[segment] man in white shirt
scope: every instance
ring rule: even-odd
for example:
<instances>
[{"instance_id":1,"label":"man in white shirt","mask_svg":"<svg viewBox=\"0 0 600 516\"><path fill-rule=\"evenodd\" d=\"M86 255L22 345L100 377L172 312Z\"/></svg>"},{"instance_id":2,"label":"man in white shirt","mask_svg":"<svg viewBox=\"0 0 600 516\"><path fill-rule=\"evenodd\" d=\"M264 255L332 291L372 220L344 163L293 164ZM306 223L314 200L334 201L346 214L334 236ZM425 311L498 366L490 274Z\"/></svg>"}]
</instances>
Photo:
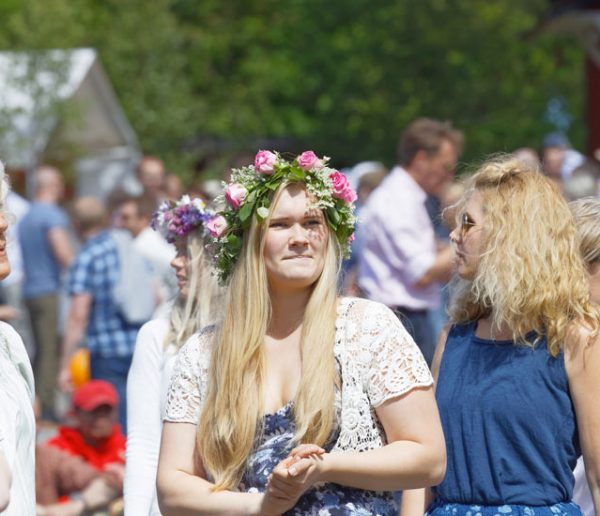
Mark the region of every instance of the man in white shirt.
<instances>
[{"instance_id":1,"label":"man in white shirt","mask_svg":"<svg viewBox=\"0 0 600 516\"><path fill-rule=\"evenodd\" d=\"M428 312L440 304L439 285L449 279L453 265L453 250L449 247L438 248L432 223L425 204L428 195L436 195L444 185L452 179L463 139L462 134L447 123L422 117L410 124L401 137L399 148L399 163L370 196L361 221L363 240L362 254L359 258L359 286L368 298L384 303L395 311L419 346L430 365L435 347L435 339L428 317Z\"/></svg>"},{"instance_id":2,"label":"man in white shirt","mask_svg":"<svg viewBox=\"0 0 600 516\"><path fill-rule=\"evenodd\" d=\"M151 265L159 290L158 294L160 302L154 317L167 313L170 303L178 293L177 281L170 263L176 254L174 246L170 244L157 232L150 227L152 215L156 208L155 199L147 195L137 197L124 197L116 209L115 224L119 227L126 229L131 233L134 239L134 247Z\"/></svg>"}]
</instances>

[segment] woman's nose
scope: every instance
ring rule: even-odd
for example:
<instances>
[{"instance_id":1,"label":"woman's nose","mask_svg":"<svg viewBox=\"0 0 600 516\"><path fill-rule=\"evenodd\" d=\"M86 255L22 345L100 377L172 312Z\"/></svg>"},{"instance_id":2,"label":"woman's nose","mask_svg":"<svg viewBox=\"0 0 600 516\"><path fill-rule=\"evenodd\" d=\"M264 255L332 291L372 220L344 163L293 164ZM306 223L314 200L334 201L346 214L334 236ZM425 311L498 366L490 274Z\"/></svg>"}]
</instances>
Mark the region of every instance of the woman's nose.
<instances>
[{"instance_id":1,"label":"woman's nose","mask_svg":"<svg viewBox=\"0 0 600 516\"><path fill-rule=\"evenodd\" d=\"M451 232L449 236L450 241L455 244L458 243L460 236L460 232L458 227L455 227Z\"/></svg>"},{"instance_id":2,"label":"woman's nose","mask_svg":"<svg viewBox=\"0 0 600 516\"><path fill-rule=\"evenodd\" d=\"M291 228L290 242L296 244L301 243L303 244L308 242L307 234L307 230L303 226L299 224L294 224Z\"/></svg>"},{"instance_id":3,"label":"woman's nose","mask_svg":"<svg viewBox=\"0 0 600 516\"><path fill-rule=\"evenodd\" d=\"M177 270L182 268L183 266L183 257L182 257L178 255L171 260L170 265L173 269Z\"/></svg>"}]
</instances>

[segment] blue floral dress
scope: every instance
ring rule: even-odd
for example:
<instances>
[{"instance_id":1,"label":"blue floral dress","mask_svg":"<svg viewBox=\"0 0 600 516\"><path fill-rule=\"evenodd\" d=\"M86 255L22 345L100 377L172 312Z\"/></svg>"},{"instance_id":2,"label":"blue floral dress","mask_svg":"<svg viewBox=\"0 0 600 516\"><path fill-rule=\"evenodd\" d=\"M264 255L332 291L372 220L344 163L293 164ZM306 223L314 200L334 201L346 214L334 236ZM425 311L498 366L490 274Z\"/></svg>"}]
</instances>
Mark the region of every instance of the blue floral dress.
<instances>
[{"instance_id":1,"label":"blue floral dress","mask_svg":"<svg viewBox=\"0 0 600 516\"><path fill-rule=\"evenodd\" d=\"M420 351L392 311L378 303L358 298L343 298L338 306L334 352L342 387L336 394L337 427L325 448L329 453L364 452L385 446L387 442L385 433L376 413L376 408L386 401L403 395L418 387L430 387L434 381ZM185 344L178 354L169 390L164 417L165 421L197 424L208 387L214 331L214 327L205 327ZM379 515L398 515L398 506L391 492L367 491L329 483L315 485L304 493L294 508L287 513L291 515ZM274 413L265 415L260 433L238 490L245 492L264 492L269 476L276 465L288 456L294 445L295 426L292 402Z\"/></svg>"},{"instance_id":2,"label":"blue floral dress","mask_svg":"<svg viewBox=\"0 0 600 516\"><path fill-rule=\"evenodd\" d=\"M346 487L335 484L328 483L315 486L304 494L293 509L284 514L289 515L316 515L320 516L363 515L397 516L398 506L391 492L376 492ZM264 492L269 476L277 464L288 456L293 447L292 442L295 431L293 416L293 403L290 402L275 413L265 415L263 421L264 429L260 445L249 459L247 468L240 485L240 490L248 492ZM330 449L338 436L334 435L326 449Z\"/></svg>"}]
</instances>

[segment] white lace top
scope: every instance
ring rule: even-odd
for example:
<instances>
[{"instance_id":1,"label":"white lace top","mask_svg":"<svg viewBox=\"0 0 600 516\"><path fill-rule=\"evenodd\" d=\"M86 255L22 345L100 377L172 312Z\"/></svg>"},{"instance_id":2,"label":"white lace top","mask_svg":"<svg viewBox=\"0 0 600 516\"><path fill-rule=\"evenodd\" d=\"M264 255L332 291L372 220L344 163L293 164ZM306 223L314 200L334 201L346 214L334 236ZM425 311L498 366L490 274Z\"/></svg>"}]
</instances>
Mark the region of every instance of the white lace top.
<instances>
[{"instance_id":1,"label":"white lace top","mask_svg":"<svg viewBox=\"0 0 600 516\"><path fill-rule=\"evenodd\" d=\"M385 436L374 409L389 399L400 396L417 387L425 387L433 384L432 376L419 349L392 311L382 304L358 298L343 298L339 304L336 322L336 339L334 351L341 374L342 388L338 398L339 436L332 451L354 450L361 451L377 448L386 444ZM197 424L207 386L213 329L207 328L189 339L178 354L168 394L164 420L171 422L183 422Z\"/></svg>"}]
</instances>

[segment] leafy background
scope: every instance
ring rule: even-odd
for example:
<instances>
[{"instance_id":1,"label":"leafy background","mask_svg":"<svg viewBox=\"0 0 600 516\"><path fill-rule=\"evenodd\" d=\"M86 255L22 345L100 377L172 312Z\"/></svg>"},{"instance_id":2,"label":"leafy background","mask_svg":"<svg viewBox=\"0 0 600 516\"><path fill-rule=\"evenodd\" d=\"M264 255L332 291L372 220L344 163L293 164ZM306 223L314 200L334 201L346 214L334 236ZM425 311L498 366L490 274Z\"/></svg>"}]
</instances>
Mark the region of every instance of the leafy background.
<instances>
[{"instance_id":1,"label":"leafy background","mask_svg":"<svg viewBox=\"0 0 600 516\"><path fill-rule=\"evenodd\" d=\"M573 119L568 135L577 147L583 147L583 52L575 41L546 36L529 36L550 5L544 0L288 0L200 0L0 0L0 50L95 47L145 152L163 156L170 168L189 178L194 164L215 164L214 156L224 158L272 141L297 152L309 148L334 157L333 165L342 166L373 158L393 165L398 136L409 121L422 114L449 120L466 133L465 162L499 151L510 151L521 146L538 146L543 135L554 128L545 115L550 101L559 99Z\"/></svg>"}]
</instances>

